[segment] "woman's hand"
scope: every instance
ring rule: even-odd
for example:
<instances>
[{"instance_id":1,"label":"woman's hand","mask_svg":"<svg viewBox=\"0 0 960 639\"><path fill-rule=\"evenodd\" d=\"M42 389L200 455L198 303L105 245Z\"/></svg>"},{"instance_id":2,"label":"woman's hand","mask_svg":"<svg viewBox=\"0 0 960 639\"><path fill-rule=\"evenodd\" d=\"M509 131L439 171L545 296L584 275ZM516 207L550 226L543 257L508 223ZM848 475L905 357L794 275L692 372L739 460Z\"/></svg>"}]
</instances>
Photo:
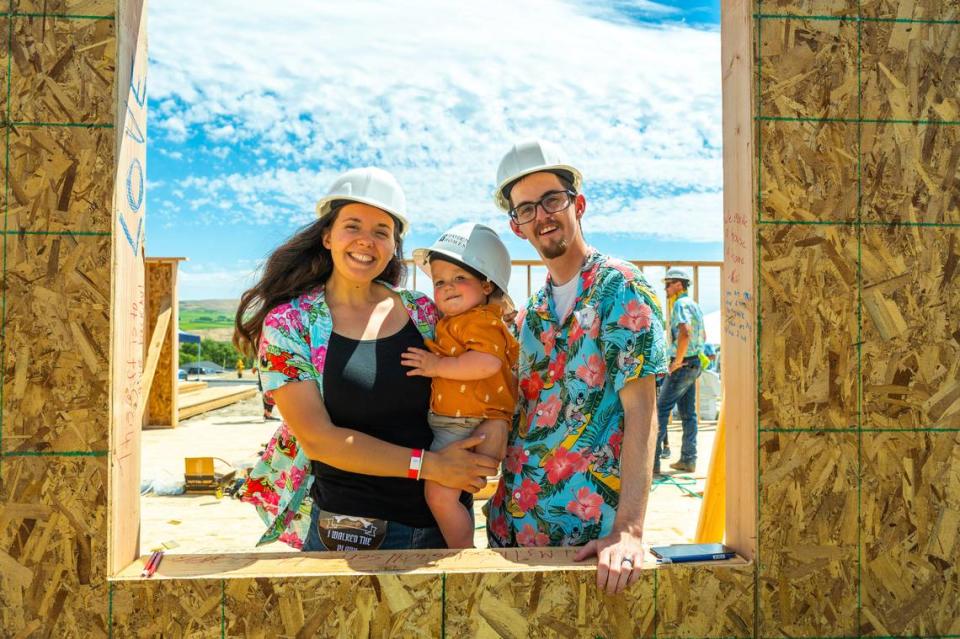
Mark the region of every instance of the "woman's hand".
<instances>
[{"instance_id":1,"label":"woman's hand","mask_svg":"<svg viewBox=\"0 0 960 639\"><path fill-rule=\"evenodd\" d=\"M401 355L402 365L413 368L407 372L407 376L416 376L435 377L439 375L438 370L441 357L423 349L412 347Z\"/></svg>"},{"instance_id":2,"label":"woman's hand","mask_svg":"<svg viewBox=\"0 0 960 639\"><path fill-rule=\"evenodd\" d=\"M499 462L492 458L468 450L485 441L484 435L473 435L465 439L451 444L436 452L426 451L421 472L421 478L474 494L486 485L486 477L495 475L498 471Z\"/></svg>"}]
</instances>

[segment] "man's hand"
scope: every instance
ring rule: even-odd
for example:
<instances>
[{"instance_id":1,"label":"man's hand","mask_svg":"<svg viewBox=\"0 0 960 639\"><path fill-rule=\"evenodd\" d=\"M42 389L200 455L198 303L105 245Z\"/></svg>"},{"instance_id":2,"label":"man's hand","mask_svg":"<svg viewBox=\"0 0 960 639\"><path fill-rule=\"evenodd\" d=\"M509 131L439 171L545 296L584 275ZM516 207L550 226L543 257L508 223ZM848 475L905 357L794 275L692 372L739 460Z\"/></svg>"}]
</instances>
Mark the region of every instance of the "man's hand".
<instances>
[{"instance_id":1,"label":"man's hand","mask_svg":"<svg viewBox=\"0 0 960 639\"><path fill-rule=\"evenodd\" d=\"M581 561L592 556L598 556L597 581L598 588L610 595L618 594L638 580L645 551L643 546L641 537L627 532L614 532L609 535L589 542L578 551L574 558L575 561Z\"/></svg>"},{"instance_id":2,"label":"man's hand","mask_svg":"<svg viewBox=\"0 0 960 639\"><path fill-rule=\"evenodd\" d=\"M407 372L407 376L416 376L435 377L439 376L438 368L442 358L426 350L413 347L409 347L406 353L401 354L402 365L413 368Z\"/></svg>"},{"instance_id":3,"label":"man's hand","mask_svg":"<svg viewBox=\"0 0 960 639\"><path fill-rule=\"evenodd\" d=\"M669 371L671 374L675 372L680 369L683 365L683 360L675 360L670 363L669 367Z\"/></svg>"}]
</instances>

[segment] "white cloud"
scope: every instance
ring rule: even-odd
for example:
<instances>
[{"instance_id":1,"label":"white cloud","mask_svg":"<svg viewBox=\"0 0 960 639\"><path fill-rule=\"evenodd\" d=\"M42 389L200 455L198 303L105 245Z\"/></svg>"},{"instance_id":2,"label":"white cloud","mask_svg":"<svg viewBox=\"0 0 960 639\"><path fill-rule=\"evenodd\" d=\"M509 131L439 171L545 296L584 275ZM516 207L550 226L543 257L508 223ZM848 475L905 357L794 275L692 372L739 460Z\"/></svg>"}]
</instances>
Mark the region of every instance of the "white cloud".
<instances>
[{"instance_id":1,"label":"white cloud","mask_svg":"<svg viewBox=\"0 0 960 639\"><path fill-rule=\"evenodd\" d=\"M714 192L701 193L688 193L674 196L660 197L630 198L607 207L605 211L588 213L584 218L584 233L640 233L666 240L685 240L697 242L715 242L722 237L722 216L711 213L722 209L722 194Z\"/></svg>"},{"instance_id":2,"label":"white cloud","mask_svg":"<svg viewBox=\"0 0 960 639\"><path fill-rule=\"evenodd\" d=\"M196 263L192 262L181 264L178 276L180 289L179 294L181 299L212 299L239 298L240 294L255 283L254 279L259 263L248 260L239 260L229 267L220 264L210 263Z\"/></svg>"},{"instance_id":3,"label":"white cloud","mask_svg":"<svg viewBox=\"0 0 960 639\"><path fill-rule=\"evenodd\" d=\"M607 5L582 5L534 0L499 0L459 5L455 12L442 0L387 3L359 0L343 3L194 2L166 0L151 4L151 98L159 103L159 126L173 142L204 134L206 142L246 142L249 152L233 146L244 172L181 181L180 190L195 189L194 208L197 212L225 200L236 202L236 220L265 224L290 219L290 208L307 221L318 198L341 167L375 164L393 171L405 187L415 225L441 228L459 219L491 220L499 216L490 199L498 159L517 138L540 135L560 142L586 176L595 232L624 231L621 220L631 220L628 230L697 241L720 240L721 147L719 33L680 26L645 26L604 19L594 8L631 8L650 15L672 15L672 8L645 0L617 0ZM647 211L678 211L686 223L666 225ZM608 184L637 185L632 197L621 188L608 196Z\"/></svg>"},{"instance_id":4,"label":"white cloud","mask_svg":"<svg viewBox=\"0 0 960 639\"><path fill-rule=\"evenodd\" d=\"M182 117L178 115L170 115L172 116L160 119L158 125L161 130L165 131L169 140L175 143L183 143L188 137L188 133L187 126Z\"/></svg>"}]
</instances>

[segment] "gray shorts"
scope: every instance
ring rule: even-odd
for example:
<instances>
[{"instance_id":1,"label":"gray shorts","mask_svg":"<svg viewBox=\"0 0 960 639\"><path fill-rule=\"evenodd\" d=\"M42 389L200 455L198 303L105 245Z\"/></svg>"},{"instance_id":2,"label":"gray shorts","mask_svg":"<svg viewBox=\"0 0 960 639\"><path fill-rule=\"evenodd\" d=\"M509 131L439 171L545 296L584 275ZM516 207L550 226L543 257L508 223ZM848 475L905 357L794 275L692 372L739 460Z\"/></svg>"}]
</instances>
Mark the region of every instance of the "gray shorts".
<instances>
[{"instance_id":1,"label":"gray shorts","mask_svg":"<svg viewBox=\"0 0 960 639\"><path fill-rule=\"evenodd\" d=\"M451 417L429 412L428 417L428 423L433 433L434 437L430 450L436 451L454 442L463 440L470 436L476 427L486 420L481 417Z\"/></svg>"}]
</instances>

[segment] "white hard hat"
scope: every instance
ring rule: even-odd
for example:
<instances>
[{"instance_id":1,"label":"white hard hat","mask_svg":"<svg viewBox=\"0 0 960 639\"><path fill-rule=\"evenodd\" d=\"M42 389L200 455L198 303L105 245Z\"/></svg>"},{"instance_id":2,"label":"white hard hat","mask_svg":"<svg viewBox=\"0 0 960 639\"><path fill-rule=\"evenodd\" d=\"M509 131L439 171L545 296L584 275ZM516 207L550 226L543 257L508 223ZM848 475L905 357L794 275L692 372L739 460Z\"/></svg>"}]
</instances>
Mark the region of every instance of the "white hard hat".
<instances>
[{"instance_id":1,"label":"white hard hat","mask_svg":"<svg viewBox=\"0 0 960 639\"><path fill-rule=\"evenodd\" d=\"M509 211L511 207L504 189L520 178L530 174L543 171L556 172L562 171L569 174L575 191L580 192L582 184L582 174L574 167L566 163L566 156L560 147L547 141L537 140L526 140L514 145L501 161L497 173L497 186L494 198L498 207L505 211Z\"/></svg>"},{"instance_id":2,"label":"white hard hat","mask_svg":"<svg viewBox=\"0 0 960 639\"><path fill-rule=\"evenodd\" d=\"M674 267L669 269L668 269L664 277L664 281L671 280L682 280L690 283L692 280L690 276L686 270L679 268Z\"/></svg>"},{"instance_id":3,"label":"white hard hat","mask_svg":"<svg viewBox=\"0 0 960 639\"><path fill-rule=\"evenodd\" d=\"M378 208L390 214L399 221L401 237L407 232L409 224L406 215L406 202L404 193L395 177L390 173L382 169L373 167L364 167L350 170L338 176L328 190L327 194L316 204L317 217L322 218L330 213L334 202L345 200L367 204Z\"/></svg>"},{"instance_id":4,"label":"white hard hat","mask_svg":"<svg viewBox=\"0 0 960 639\"><path fill-rule=\"evenodd\" d=\"M430 247L416 249L413 253L413 260L418 267L431 277L430 255L434 253L448 257L477 271L497 286L509 300L508 287L511 271L511 260L508 250L494 230L485 225L473 223L463 223L453 227L442 234L438 240Z\"/></svg>"}]
</instances>

